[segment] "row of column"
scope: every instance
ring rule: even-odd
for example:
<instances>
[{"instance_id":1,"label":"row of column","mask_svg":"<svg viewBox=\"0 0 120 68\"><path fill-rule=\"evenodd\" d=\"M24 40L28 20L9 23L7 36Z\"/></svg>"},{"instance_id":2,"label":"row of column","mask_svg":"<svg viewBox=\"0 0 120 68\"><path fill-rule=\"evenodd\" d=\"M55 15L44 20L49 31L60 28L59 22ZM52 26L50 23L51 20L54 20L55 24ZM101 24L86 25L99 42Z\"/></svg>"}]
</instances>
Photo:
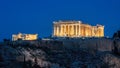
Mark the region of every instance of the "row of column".
<instances>
[{"instance_id":1,"label":"row of column","mask_svg":"<svg viewBox=\"0 0 120 68\"><path fill-rule=\"evenodd\" d=\"M88 26L81 26L81 36L84 37L91 37L92 35L92 27Z\"/></svg>"},{"instance_id":2,"label":"row of column","mask_svg":"<svg viewBox=\"0 0 120 68\"><path fill-rule=\"evenodd\" d=\"M93 28L92 26L80 25L81 24L73 25L74 24L68 25L64 25L60 24L62 25L54 25L54 30L53 28L54 32L54 36L63 37L67 37L65 36L70 37L94 37L92 36L96 37L100 37L104 36L104 29Z\"/></svg>"},{"instance_id":3,"label":"row of column","mask_svg":"<svg viewBox=\"0 0 120 68\"><path fill-rule=\"evenodd\" d=\"M70 36L68 37L76 36L80 36L80 25L55 25L54 28L54 36Z\"/></svg>"}]
</instances>

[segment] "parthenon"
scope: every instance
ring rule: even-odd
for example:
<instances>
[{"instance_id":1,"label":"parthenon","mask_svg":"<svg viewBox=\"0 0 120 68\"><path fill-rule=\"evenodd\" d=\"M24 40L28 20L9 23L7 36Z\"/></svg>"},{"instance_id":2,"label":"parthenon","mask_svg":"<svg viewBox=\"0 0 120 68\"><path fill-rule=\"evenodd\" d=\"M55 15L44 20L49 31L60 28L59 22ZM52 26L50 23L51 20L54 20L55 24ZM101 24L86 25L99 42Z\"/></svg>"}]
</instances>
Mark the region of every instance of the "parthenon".
<instances>
[{"instance_id":1,"label":"parthenon","mask_svg":"<svg viewBox=\"0 0 120 68\"><path fill-rule=\"evenodd\" d=\"M96 26L92 26L88 24L84 24L80 21L56 21L58 22L53 22L53 36L56 37L104 37L104 26L102 25L97 24Z\"/></svg>"}]
</instances>

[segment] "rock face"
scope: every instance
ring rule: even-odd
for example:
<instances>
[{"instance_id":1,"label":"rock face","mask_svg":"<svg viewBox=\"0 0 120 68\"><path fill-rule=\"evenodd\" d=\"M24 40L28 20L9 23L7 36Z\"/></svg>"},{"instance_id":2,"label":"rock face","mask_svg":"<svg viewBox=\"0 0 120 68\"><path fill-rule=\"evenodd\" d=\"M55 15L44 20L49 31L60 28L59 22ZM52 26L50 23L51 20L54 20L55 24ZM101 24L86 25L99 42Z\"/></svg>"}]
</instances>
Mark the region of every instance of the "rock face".
<instances>
[{"instance_id":1,"label":"rock face","mask_svg":"<svg viewBox=\"0 0 120 68\"><path fill-rule=\"evenodd\" d=\"M68 41L62 40L65 42L57 41L25 41L7 42L7 43L5 42L0 44L0 68L120 68L120 59L119 55L112 53L112 49L111 49L113 41L108 39L109 40L105 39L103 40L103 41L99 40L101 42L100 44L96 43L98 39L96 41L95 39L89 40L82 40L78 39L80 40L66 40ZM106 44L107 46L99 48L98 45L104 45ZM103 43L103 42L104 40L107 40L106 41L106 43ZM95 43L94 44L92 40L94 40ZM110 45L108 45L109 42ZM109 47L110 46L110 49Z\"/></svg>"},{"instance_id":2,"label":"rock face","mask_svg":"<svg viewBox=\"0 0 120 68\"><path fill-rule=\"evenodd\" d=\"M114 45L112 47L114 48L112 50L115 54L120 55L120 40L119 39L115 39L113 42Z\"/></svg>"},{"instance_id":3,"label":"rock face","mask_svg":"<svg viewBox=\"0 0 120 68\"><path fill-rule=\"evenodd\" d=\"M118 30L118 31L114 33L113 38L114 40L113 41L112 52L113 52L118 55L120 55L120 30Z\"/></svg>"}]
</instances>

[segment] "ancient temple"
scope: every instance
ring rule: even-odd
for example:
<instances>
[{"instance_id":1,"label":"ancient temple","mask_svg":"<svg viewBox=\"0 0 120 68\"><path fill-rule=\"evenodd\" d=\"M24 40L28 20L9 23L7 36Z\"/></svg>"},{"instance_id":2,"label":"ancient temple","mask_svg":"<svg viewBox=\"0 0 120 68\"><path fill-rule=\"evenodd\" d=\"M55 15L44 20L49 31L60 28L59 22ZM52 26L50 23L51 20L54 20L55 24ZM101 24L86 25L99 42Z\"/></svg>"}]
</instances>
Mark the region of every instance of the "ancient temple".
<instances>
[{"instance_id":1,"label":"ancient temple","mask_svg":"<svg viewBox=\"0 0 120 68\"><path fill-rule=\"evenodd\" d=\"M38 36L38 34L29 34L19 33L17 34L13 34L12 37L12 41L15 41L20 39L21 40L37 40Z\"/></svg>"},{"instance_id":2,"label":"ancient temple","mask_svg":"<svg viewBox=\"0 0 120 68\"><path fill-rule=\"evenodd\" d=\"M84 24L80 21L56 21L58 22L53 22L53 36L56 37L104 37L104 26L100 25L97 24L96 26L92 26L88 24Z\"/></svg>"}]
</instances>

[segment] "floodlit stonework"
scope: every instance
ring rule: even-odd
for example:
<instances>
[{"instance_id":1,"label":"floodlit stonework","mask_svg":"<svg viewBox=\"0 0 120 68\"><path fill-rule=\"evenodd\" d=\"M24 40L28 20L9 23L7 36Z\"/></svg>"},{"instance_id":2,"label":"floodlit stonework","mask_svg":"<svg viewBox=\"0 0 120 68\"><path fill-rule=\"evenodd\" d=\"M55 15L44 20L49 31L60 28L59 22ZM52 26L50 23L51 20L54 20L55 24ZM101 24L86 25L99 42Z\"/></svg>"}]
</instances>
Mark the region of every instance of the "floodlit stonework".
<instances>
[{"instance_id":1,"label":"floodlit stonework","mask_svg":"<svg viewBox=\"0 0 120 68\"><path fill-rule=\"evenodd\" d=\"M23 40L37 40L38 36L37 38L38 34L24 34L20 33L18 34L13 34L12 36L12 40L15 41L20 39Z\"/></svg>"},{"instance_id":2,"label":"floodlit stonework","mask_svg":"<svg viewBox=\"0 0 120 68\"><path fill-rule=\"evenodd\" d=\"M59 21L57 22L53 22L53 36L56 37L104 37L104 26L100 25L97 24L96 26L92 26L88 24L84 24L80 21Z\"/></svg>"}]
</instances>

